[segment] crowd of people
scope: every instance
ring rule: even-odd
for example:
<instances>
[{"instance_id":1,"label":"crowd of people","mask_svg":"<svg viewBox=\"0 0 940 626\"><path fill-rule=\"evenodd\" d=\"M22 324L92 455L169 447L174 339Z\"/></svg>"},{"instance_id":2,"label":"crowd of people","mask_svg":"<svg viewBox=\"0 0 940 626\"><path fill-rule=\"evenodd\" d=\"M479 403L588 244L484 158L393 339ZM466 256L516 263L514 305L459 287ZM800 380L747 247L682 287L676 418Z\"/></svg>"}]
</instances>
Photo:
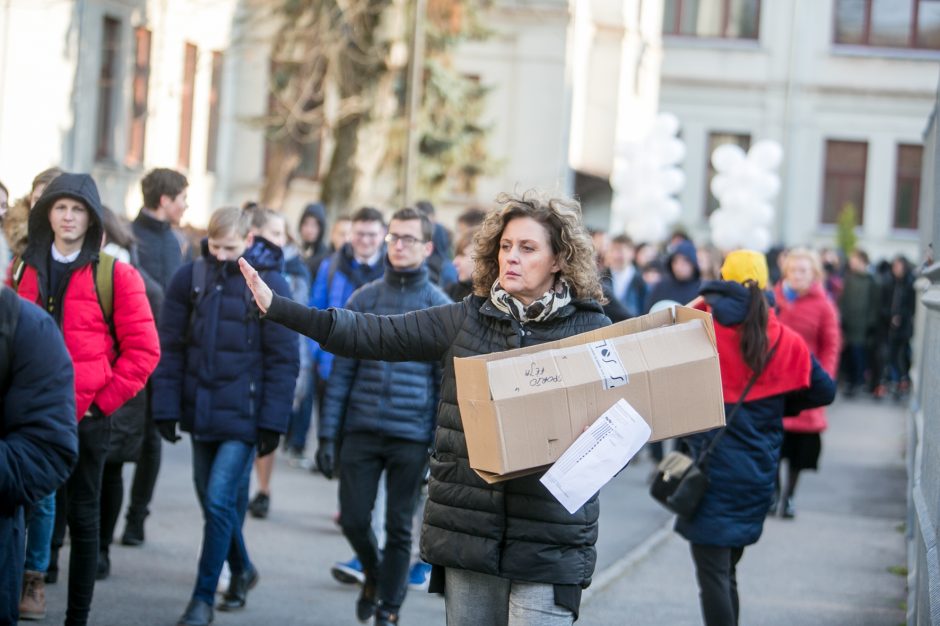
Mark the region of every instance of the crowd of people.
<instances>
[{"instance_id":1,"label":"crowd of people","mask_svg":"<svg viewBox=\"0 0 940 626\"><path fill-rule=\"evenodd\" d=\"M409 587L444 593L448 624L571 624L578 616L582 589L590 583L596 559L598 496L570 515L532 475L489 486L470 469L456 395L453 359L543 343L678 304L698 306L715 316L725 403L744 407L712 454L710 488L695 517L678 519L677 531L690 541L706 624L737 623L736 566L745 548L759 539L766 514L794 518L797 480L803 470L817 469L835 378L849 397L865 389L875 399L909 393L915 295L912 264L901 256L874 265L860 248L843 260L831 252L796 248L764 254L699 247L680 230L663 247L585 228L576 202L529 193L499 196L494 209L466 208L450 232L427 201L386 215L371 206L331 217L322 204L310 203L294 227L282 213L253 203L213 211L206 232L188 236L180 224L188 205L186 176L160 167L141 180L143 205L131 223L102 204L93 178L52 168L37 175L27 196L8 205L8 191L0 184L7 273L0 314L0 389L3 393L5 445L14 447L0 472L6 510L0 510L2 556L0 624L45 618L45 585L58 583L59 551L68 532L70 546L66 624L87 624L95 582L111 575L109 552L124 502L123 463L136 465L120 543L141 547L160 468L161 446L191 435L193 482L205 525L195 582L179 625L209 625L216 611L242 610L261 575L250 558L242 528L246 513L263 520L277 501L272 493L273 453L281 446L290 464L339 482L337 518L353 554L331 568L337 582L361 585L353 614L378 626L397 623ZM52 325L60 332L43 331L43 362L15 348ZM693 451L708 446L713 432L666 444ZM649 446L654 462L663 459L663 443Z\"/></svg>"}]
</instances>

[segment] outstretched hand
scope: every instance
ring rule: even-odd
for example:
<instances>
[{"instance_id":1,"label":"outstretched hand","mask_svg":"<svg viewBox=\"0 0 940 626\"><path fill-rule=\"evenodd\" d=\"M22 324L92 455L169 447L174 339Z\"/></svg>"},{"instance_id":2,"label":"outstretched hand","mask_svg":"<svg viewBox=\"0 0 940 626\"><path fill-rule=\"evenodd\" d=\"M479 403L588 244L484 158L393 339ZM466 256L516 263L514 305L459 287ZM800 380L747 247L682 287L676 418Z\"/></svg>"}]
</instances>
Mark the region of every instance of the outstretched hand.
<instances>
[{"instance_id":1,"label":"outstretched hand","mask_svg":"<svg viewBox=\"0 0 940 626\"><path fill-rule=\"evenodd\" d=\"M248 287L251 291L255 301L262 314L266 314L273 300L273 293L254 268L242 257L238 261L240 269L246 281Z\"/></svg>"}]
</instances>

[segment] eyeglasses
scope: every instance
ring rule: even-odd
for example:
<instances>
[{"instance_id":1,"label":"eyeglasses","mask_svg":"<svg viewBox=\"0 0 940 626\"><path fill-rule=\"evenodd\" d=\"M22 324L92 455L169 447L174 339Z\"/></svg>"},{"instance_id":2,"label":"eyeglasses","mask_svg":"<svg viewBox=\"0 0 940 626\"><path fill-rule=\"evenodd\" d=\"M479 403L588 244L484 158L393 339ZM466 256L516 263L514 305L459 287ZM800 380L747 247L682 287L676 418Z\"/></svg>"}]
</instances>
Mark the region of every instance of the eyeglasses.
<instances>
[{"instance_id":1,"label":"eyeglasses","mask_svg":"<svg viewBox=\"0 0 940 626\"><path fill-rule=\"evenodd\" d=\"M388 245L393 246L400 242L404 244L407 247L413 246L418 243L424 243L425 240L416 238L412 236L408 235L401 236L389 233L384 239L384 240Z\"/></svg>"}]
</instances>

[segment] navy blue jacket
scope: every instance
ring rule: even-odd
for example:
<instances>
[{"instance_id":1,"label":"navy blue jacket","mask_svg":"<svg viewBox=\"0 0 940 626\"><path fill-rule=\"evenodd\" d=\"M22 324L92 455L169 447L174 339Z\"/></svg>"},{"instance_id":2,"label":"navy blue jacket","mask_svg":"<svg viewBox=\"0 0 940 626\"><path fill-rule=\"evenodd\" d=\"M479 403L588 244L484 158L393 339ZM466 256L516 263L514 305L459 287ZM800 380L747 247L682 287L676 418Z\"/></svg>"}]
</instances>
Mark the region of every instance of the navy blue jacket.
<instances>
[{"instance_id":1,"label":"navy blue jacket","mask_svg":"<svg viewBox=\"0 0 940 626\"><path fill-rule=\"evenodd\" d=\"M153 415L155 421L180 421L182 430L192 433L194 439L207 441L236 440L255 443L258 428L286 433L298 367L298 340L295 334L282 326L261 319L235 261L220 262L209 255L204 246L206 278L204 295L196 298L193 290L194 262L183 265L173 278L168 289L159 325L162 352L161 361L153 376ZM265 242L249 249L244 255L275 293L290 298L290 290L280 271L283 262L280 249Z\"/></svg>"},{"instance_id":2,"label":"navy blue jacket","mask_svg":"<svg viewBox=\"0 0 940 626\"><path fill-rule=\"evenodd\" d=\"M0 382L0 520L0 624L15 624L22 585L24 538L23 504L35 502L53 492L66 481L77 459L78 445L72 362L53 318L31 303L20 301L15 333L9 346L7 380Z\"/></svg>"},{"instance_id":3,"label":"navy blue jacket","mask_svg":"<svg viewBox=\"0 0 940 626\"><path fill-rule=\"evenodd\" d=\"M366 432L420 442L430 443L433 437L442 371L438 362L384 362L337 357L334 362L317 434L321 438L336 439L339 433ZM450 299L436 286L430 282L426 265L414 271L396 271L386 260L385 276L360 288L350 297L346 308L353 311L383 315L395 315L451 303Z\"/></svg>"},{"instance_id":4,"label":"navy blue jacket","mask_svg":"<svg viewBox=\"0 0 940 626\"><path fill-rule=\"evenodd\" d=\"M701 286L701 274L697 259L697 252L693 243L684 239L673 249L667 258L665 273L661 281L654 286L647 293L644 305L644 311L649 312L653 305L664 300L671 300L683 305L695 299ZM672 260L679 255L683 256L690 261L694 269L692 279L681 281L674 276L672 269Z\"/></svg>"}]
</instances>

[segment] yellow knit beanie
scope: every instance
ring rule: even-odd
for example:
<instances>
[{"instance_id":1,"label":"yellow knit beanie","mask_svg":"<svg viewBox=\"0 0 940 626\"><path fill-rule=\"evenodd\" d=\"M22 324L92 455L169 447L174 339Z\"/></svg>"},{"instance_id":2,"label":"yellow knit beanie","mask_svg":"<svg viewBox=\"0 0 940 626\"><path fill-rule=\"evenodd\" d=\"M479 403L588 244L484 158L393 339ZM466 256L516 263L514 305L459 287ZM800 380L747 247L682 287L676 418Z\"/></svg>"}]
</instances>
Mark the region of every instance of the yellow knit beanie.
<instances>
[{"instance_id":1,"label":"yellow knit beanie","mask_svg":"<svg viewBox=\"0 0 940 626\"><path fill-rule=\"evenodd\" d=\"M749 279L755 281L760 289L765 289L768 281L768 267L764 254L755 251L742 249L729 253L726 257L721 269L722 279L737 282L742 284Z\"/></svg>"}]
</instances>

